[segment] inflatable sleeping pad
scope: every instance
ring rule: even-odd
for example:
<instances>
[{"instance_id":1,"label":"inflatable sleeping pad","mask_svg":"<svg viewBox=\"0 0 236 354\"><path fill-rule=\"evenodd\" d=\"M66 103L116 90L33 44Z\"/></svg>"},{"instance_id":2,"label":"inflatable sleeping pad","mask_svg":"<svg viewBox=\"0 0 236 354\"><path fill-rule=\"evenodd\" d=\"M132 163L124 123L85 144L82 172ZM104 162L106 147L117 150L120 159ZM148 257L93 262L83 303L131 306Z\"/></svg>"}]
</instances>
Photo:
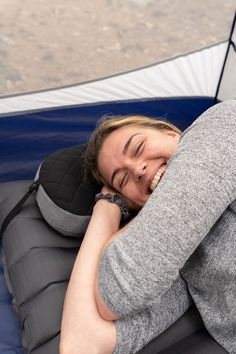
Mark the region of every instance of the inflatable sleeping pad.
<instances>
[{"instance_id":1,"label":"inflatable sleeping pad","mask_svg":"<svg viewBox=\"0 0 236 354\"><path fill-rule=\"evenodd\" d=\"M83 178L78 180L78 176L81 172L76 153L81 154L81 147L76 147L60 151L50 156L54 172L50 174L50 166L46 164L41 165L41 175L43 165L47 167L46 180L42 179L43 194L40 189L29 197L21 208L19 213L10 221L3 235L2 247L5 276L9 290L12 296L13 305L22 325L22 344L26 353L35 354L59 354L60 327L64 297L74 262L82 241L84 230L84 223L81 224L81 215L87 222L93 201L93 195L97 191L96 186L89 188L88 184L84 185ZM216 354L227 353L211 337L205 329L200 316L196 308L192 306L177 322L142 349L138 354L155 354L159 353L166 354L176 353L187 354ZM6 216L24 195L33 181L19 181L0 184L0 225ZM46 222L41 212L45 205L52 208L58 223L63 212L66 219L71 203L67 200L65 208L63 200L70 194L73 201L75 196L78 204L82 204L74 210L69 210L76 222L77 219L81 232L77 229L78 235L74 234L74 222L72 233L67 228L63 233L63 223L59 225L51 219ZM70 162L73 168L68 168L65 158L69 150ZM89 198L90 203L82 203L85 196ZM64 196L60 191L65 190ZM47 188L50 184L54 188ZM49 204L47 199L52 199ZM38 200L43 201L42 205ZM72 189L73 193L69 193Z\"/></svg>"}]
</instances>

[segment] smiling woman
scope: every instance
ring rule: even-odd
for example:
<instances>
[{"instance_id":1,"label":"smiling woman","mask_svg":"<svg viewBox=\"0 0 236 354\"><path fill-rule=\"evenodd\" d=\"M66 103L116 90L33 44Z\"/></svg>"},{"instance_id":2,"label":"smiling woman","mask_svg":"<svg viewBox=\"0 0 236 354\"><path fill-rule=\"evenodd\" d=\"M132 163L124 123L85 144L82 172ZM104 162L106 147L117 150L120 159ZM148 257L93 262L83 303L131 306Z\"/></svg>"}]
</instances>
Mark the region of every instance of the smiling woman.
<instances>
[{"instance_id":1,"label":"smiling woman","mask_svg":"<svg viewBox=\"0 0 236 354\"><path fill-rule=\"evenodd\" d=\"M180 136L179 130L165 122L144 117L125 117L130 124L124 124L123 117L102 122L93 136L88 149L88 164L93 167L94 175L105 184L94 208L91 220L76 260L68 288L64 306L61 336L61 353L134 354L174 323L189 307L193 300L199 311L210 335L206 332L192 334L197 354L209 354L208 347L201 346L202 340L215 344L212 353L234 353L236 345L235 303L236 279L235 255L236 243L235 239L236 161L235 152L236 130L236 101L228 101L212 107L200 117ZM120 200L111 197L118 194L127 201L129 206L141 209L135 218L120 230L122 207ZM189 345L183 347L189 351ZM100 134L99 129L105 133Z\"/></svg>"},{"instance_id":2,"label":"smiling woman","mask_svg":"<svg viewBox=\"0 0 236 354\"><path fill-rule=\"evenodd\" d=\"M173 131L167 130L161 130L135 125L133 126L127 126L117 129L109 135L101 148L98 158L98 167L101 174L107 185L109 185L118 192L120 193L131 202L135 203L138 207L142 207L156 186L158 181L158 177L160 178L168 162L175 152L179 138L179 134ZM113 151L116 151L115 156Z\"/></svg>"},{"instance_id":3,"label":"smiling woman","mask_svg":"<svg viewBox=\"0 0 236 354\"><path fill-rule=\"evenodd\" d=\"M175 152L181 133L179 129L173 125L163 120L158 120L143 116L124 116L119 117L107 118L101 121L95 133L92 137L86 153L86 160L88 167L92 172L95 178L112 188L123 196L127 201L129 205L139 208L143 206L156 186L165 169L168 162Z\"/></svg>"},{"instance_id":4,"label":"smiling woman","mask_svg":"<svg viewBox=\"0 0 236 354\"><path fill-rule=\"evenodd\" d=\"M96 203L93 214L73 270L67 292L64 308L62 324L60 350L60 354L115 353L134 353L133 349L121 348L117 337L118 333L114 321L119 325L124 321L106 305L99 291L97 277L99 260L102 249L106 248L125 228L119 230L122 217L127 217L126 209L140 209L146 202L157 185L177 147L181 133L177 127L163 120L154 119L144 116L122 116L102 119L88 145L85 158L89 169L98 181L102 182L104 186L101 193L96 196ZM187 309L191 302L183 281L180 277L161 302L161 306L167 309L167 315L158 321L162 331L182 315ZM142 331L146 338L141 337L143 344L137 341L135 346L139 349L145 344L150 341L153 331L148 329L154 327L157 317L161 317L159 302L152 305L153 316L149 320L148 328L144 326ZM139 322L149 318L149 309L141 315L137 314L135 321ZM79 292L84 295L78 297ZM179 301L177 297L182 294ZM94 337L91 343L90 337Z\"/></svg>"}]
</instances>

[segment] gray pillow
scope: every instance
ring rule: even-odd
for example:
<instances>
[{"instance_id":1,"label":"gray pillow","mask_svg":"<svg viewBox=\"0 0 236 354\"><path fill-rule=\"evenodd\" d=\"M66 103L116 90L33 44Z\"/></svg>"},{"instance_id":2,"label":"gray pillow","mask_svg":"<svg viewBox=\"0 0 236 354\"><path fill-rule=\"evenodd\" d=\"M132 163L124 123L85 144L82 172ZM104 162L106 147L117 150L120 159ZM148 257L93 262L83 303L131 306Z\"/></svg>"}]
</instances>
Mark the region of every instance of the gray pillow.
<instances>
[{"instance_id":1,"label":"gray pillow","mask_svg":"<svg viewBox=\"0 0 236 354\"><path fill-rule=\"evenodd\" d=\"M85 173L83 154L87 145L78 145L72 147L57 151L45 159L40 166L36 175L35 180L39 178L40 184L36 194L36 199L41 212L44 218L50 226L64 235L81 237L85 232L90 219L94 203L95 194L101 190L101 187L92 176Z\"/></svg>"}]
</instances>

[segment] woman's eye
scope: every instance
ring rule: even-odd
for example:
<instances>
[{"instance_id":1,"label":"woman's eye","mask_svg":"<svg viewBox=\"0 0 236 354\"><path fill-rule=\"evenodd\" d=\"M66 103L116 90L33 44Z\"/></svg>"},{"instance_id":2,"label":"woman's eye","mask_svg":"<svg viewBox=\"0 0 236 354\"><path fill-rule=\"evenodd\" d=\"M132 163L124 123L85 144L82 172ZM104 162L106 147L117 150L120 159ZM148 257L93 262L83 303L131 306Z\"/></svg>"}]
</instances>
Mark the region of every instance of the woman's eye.
<instances>
[{"instance_id":1,"label":"woman's eye","mask_svg":"<svg viewBox=\"0 0 236 354\"><path fill-rule=\"evenodd\" d=\"M135 156L138 156L141 151L141 150L143 146L143 142L141 142L138 146L135 152Z\"/></svg>"},{"instance_id":2,"label":"woman's eye","mask_svg":"<svg viewBox=\"0 0 236 354\"><path fill-rule=\"evenodd\" d=\"M126 173L121 180L120 184L119 185L120 189L121 189L125 186L126 182L127 184L128 174Z\"/></svg>"}]
</instances>

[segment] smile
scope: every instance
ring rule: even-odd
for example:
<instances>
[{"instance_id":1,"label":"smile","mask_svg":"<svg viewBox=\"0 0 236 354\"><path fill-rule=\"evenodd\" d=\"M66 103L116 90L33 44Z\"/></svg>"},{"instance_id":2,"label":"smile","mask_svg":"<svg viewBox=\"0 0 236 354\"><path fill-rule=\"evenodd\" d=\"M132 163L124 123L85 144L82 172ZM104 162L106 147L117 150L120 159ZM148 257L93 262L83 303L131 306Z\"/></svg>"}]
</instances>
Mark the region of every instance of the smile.
<instances>
[{"instance_id":1,"label":"smile","mask_svg":"<svg viewBox=\"0 0 236 354\"><path fill-rule=\"evenodd\" d=\"M166 163L165 165L162 165L155 175L151 183L149 189L153 192L156 187L160 181L162 176L164 173L166 169L166 165L167 167Z\"/></svg>"}]
</instances>

